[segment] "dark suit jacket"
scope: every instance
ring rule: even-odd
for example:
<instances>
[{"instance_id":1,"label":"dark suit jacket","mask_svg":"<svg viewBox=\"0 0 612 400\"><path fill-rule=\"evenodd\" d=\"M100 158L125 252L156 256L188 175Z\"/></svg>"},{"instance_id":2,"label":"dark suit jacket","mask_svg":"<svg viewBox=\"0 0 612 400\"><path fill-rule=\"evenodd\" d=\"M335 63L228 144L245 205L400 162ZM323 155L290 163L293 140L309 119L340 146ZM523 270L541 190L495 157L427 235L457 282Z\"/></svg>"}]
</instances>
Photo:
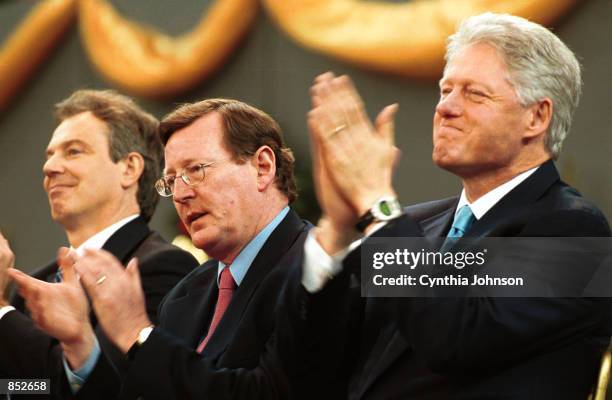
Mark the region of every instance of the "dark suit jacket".
<instances>
[{"instance_id":1,"label":"dark suit jacket","mask_svg":"<svg viewBox=\"0 0 612 400\"><path fill-rule=\"evenodd\" d=\"M160 322L140 349L129 368L128 374L120 395L120 399L267 399L287 399L287 382L275 351L275 308L283 285L290 270L299 268L304 239L311 226L291 210L270 236L252 263L240 286L235 291L231 302L203 353L199 355L194 350L205 335L212 317L217 297L217 261L209 261L189 275L172 290L160 306ZM110 399L116 397L120 384L102 357L79 394L91 398Z\"/></svg>"},{"instance_id":2,"label":"dark suit jacket","mask_svg":"<svg viewBox=\"0 0 612 400\"><path fill-rule=\"evenodd\" d=\"M292 382L297 394L326 396L319 391L312 394L317 371L328 369L326 377L338 370L340 379L328 384L337 390L334 398L369 399L585 399L595 380L601 353L610 339L612 309L607 301L587 298L410 298L392 299L360 298L355 279L361 261L357 250L344 261L344 271L330 282L321 292L311 295L299 286L299 273L292 277L291 287L287 291L285 315L289 321L288 340L306 347L308 351L288 353L293 359L284 359L292 373ZM610 236L608 222L598 209L560 180L553 163L549 161L507 195L469 229L465 235L475 237L500 237L505 236L548 237ZM405 215L374 234L380 237L445 236L452 222L458 199L452 198L409 207ZM328 339L314 334L317 329L334 333L327 344ZM328 363L325 353L344 362ZM344 343L339 338L338 331L344 332ZM345 369L351 370L350 376L341 373ZM312 355L326 361L317 363ZM329 314L343 317L330 318Z\"/></svg>"},{"instance_id":3,"label":"dark suit jacket","mask_svg":"<svg viewBox=\"0 0 612 400\"><path fill-rule=\"evenodd\" d=\"M157 307L167 292L197 265L197 261L188 253L168 243L157 233L150 230L144 218L139 217L121 228L107 240L103 248L114 255L125 264L135 257L139 259L139 267L149 316L153 321L157 321ZM21 312L10 312L0 319L0 369L3 377L25 378L29 377L52 378L51 386L54 393L66 384L60 346L56 340L46 335L35 327L32 321L25 313L23 299L17 295L13 300L13 305ZM109 356L116 368L125 369L127 364L124 356L105 336L95 320L95 316L92 312L92 320L102 351ZM31 274L36 278L50 282L54 282L58 266L53 262ZM33 396L39 400L42 396Z\"/></svg>"}]
</instances>

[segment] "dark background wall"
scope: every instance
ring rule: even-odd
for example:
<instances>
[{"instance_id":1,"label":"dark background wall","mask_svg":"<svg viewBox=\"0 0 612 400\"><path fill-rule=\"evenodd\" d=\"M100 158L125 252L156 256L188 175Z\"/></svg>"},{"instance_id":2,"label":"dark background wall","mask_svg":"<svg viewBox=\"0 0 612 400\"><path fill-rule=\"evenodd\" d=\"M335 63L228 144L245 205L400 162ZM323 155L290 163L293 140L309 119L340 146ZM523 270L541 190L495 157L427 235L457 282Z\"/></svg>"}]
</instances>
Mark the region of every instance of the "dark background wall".
<instances>
[{"instance_id":1,"label":"dark background wall","mask_svg":"<svg viewBox=\"0 0 612 400\"><path fill-rule=\"evenodd\" d=\"M399 102L401 107L397 122L397 141L404 154L396 179L402 202L406 204L459 193L460 183L453 176L438 169L431 162L431 121L438 94L437 84L433 82L416 82L360 70L299 47L270 21L264 10L260 10L259 17L250 34L226 65L213 77L188 94L169 102L138 101L147 109L159 117L170 111L176 103L193 101L208 97L232 97L248 102L267 111L279 121L290 145L296 153L299 170L308 171L310 162L305 117L309 107L308 88L314 76L327 70L350 74L365 98L370 115L375 115L386 103ZM79 88L104 88L108 87L89 63L82 47L77 29L73 27L56 51L0 120L0 228L8 237L17 256L16 264L27 271L45 263L53 257L58 246L67 244L61 227L51 222L46 196L42 188L42 167L45 147L55 126L51 113L53 104ZM563 176L602 208L608 217L612 217L612 187L610 181L612 138L612 48L609 41L612 36L612 0L579 0L580 5L555 27L555 32L579 55L584 67L585 93L558 165ZM194 26L211 0L136 0L124 1L111 1L123 15L154 26L170 34L179 34ZM4 40L34 4L33 0L0 0L0 40ZM152 225L170 240L176 233L176 217L171 201L161 200ZM308 181L301 178L302 187L308 187Z\"/></svg>"}]
</instances>

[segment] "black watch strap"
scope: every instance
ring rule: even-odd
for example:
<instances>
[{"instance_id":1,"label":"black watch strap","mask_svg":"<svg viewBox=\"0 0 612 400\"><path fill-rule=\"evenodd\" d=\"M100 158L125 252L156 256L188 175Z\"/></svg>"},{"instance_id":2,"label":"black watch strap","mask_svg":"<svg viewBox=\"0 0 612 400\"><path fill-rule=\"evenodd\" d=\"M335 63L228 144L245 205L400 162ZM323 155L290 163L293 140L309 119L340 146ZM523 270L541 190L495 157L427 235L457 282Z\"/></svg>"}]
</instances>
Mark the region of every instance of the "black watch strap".
<instances>
[{"instance_id":1,"label":"black watch strap","mask_svg":"<svg viewBox=\"0 0 612 400\"><path fill-rule=\"evenodd\" d=\"M360 217L355 227L358 231L364 233L367 227L373 222L374 222L375 218L372 213L370 209L367 212Z\"/></svg>"},{"instance_id":2,"label":"black watch strap","mask_svg":"<svg viewBox=\"0 0 612 400\"><path fill-rule=\"evenodd\" d=\"M369 226L376 221L388 221L398 217L403 213L401 206L395 197L391 196L383 196L377 200L371 208L360 217L355 227L360 232L364 233L368 226Z\"/></svg>"}]
</instances>

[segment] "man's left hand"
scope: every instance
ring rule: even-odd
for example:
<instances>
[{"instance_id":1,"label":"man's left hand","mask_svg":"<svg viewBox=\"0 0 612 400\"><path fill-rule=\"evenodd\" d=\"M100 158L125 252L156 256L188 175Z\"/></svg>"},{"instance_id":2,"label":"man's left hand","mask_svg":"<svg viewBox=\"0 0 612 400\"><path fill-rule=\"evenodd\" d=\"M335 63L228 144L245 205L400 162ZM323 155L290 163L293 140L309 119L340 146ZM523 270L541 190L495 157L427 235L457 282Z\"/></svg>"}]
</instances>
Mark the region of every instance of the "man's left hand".
<instances>
[{"instance_id":1,"label":"man's left hand","mask_svg":"<svg viewBox=\"0 0 612 400\"><path fill-rule=\"evenodd\" d=\"M355 211L355 220L365 213L381 196L395 196L392 184L392 176L399 150L394 146L394 117L398 108L397 104L386 107L379 113L373 125L365 112L363 102L349 77L345 76L336 77L331 74L322 74L315 82L311 90L313 101L313 108L308 114L310 131L316 135L317 142L320 147L322 161L335 185L340 189L343 195L352 205Z\"/></svg>"},{"instance_id":2,"label":"man's left hand","mask_svg":"<svg viewBox=\"0 0 612 400\"><path fill-rule=\"evenodd\" d=\"M132 259L126 268L109 252L102 250L86 250L85 255L76 263L75 267L90 298L99 323L109 339L122 351L126 354L137 339L139 332L144 328L152 325L146 312L144 295L141 284L137 259Z\"/></svg>"}]
</instances>

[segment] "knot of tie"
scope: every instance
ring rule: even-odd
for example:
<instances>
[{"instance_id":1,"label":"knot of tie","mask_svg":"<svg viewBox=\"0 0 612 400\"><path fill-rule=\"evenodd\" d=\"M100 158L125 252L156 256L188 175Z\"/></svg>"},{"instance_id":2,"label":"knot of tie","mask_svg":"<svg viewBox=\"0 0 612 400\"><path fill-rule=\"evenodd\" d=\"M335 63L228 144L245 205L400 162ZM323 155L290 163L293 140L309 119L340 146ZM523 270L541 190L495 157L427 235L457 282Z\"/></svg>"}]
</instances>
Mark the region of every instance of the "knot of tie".
<instances>
[{"instance_id":1,"label":"knot of tie","mask_svg":"<svg viewBox=\"0 0 612 400\"><path fill-rule=\"evenodd\" d=\"M468 205L464 205L464 206L460 208L456 214L451 228L447 236L457 238L464 236L467 230L468 230L475 220L474 215Z\"/></svg>"},{"instance_id":2,"label":"knot of tie","mask_svg":"<svg viewBox=\"0 0 612 400\"><path fill-rule=\"evenodd\" d=\"M220 275L219 286L219 290L233 290L237 287L236 283L231 274L230 269L229 267L225 267L221 273Z\"/></svg>"},{"instance_id":3,"label":"knot of tie","mask_svg":"<svg viewBox=\"0 0 612 400\"><path fill-rule=\"evenodd\" d=\"M455 216L452 226L448 233L447 237L440 249L440 252L445 252L449 250L456 243L458 239L464 236L475 220L475 217L468 205L465 205L459 209Z\"/></svg>"}]
</instances>

